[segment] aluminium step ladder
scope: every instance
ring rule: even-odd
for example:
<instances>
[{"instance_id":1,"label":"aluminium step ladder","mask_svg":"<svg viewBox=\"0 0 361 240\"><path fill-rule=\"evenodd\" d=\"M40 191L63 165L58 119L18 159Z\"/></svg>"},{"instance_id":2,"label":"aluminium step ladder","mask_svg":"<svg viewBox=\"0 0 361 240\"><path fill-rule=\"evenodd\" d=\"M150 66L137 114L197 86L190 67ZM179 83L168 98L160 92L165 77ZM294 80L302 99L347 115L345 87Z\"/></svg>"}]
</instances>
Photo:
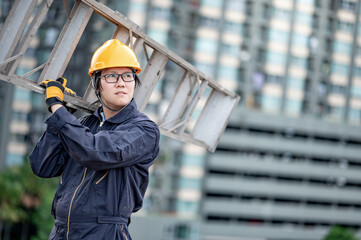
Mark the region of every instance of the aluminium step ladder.
<instances>
[{"instance_id":1,"label":"aluminium step ladder","mask_svg":"<svg viewBox=\"0 0 361 240\"><path fill-rule=\"evenodd\" d=\"M56 79L63 74L90 18L94 12L98 14L115 25L116 29L113 35L108 37L118 39L132 48L137 55L142 54L146 59L146 66L141 66L143 70L140 76L141 86L135 89L134 97L140 111L144 111L152 93L168 62L172 62L183 74L173 94L164 114L157 123L162 134L178 140L202 146L212 152L215 150L221 136L224 131L232 113L240 100L239 96L229 91L186 61L145 34L140 27L118 12L114 11L98 1L92 0L77 0L57 40L47 61L21 76L15 74L21 60L40 25L44 20L47 12L54 0L16 0L0 32L0 79L39 93L44 93L44 89L37 84L46 79ZM97 100L90 83L83 97L77 96L64 95L64 100L68 106L85 111L92 112L97 106ZM41 71L40 77L35 82L27 77L38 71ZM199 105L201 103L201 110L199 114L193 114ZM35 8L36 14L31 16ZM189 120L196 117L195 121Z\"/></svg>"}]
</instances>

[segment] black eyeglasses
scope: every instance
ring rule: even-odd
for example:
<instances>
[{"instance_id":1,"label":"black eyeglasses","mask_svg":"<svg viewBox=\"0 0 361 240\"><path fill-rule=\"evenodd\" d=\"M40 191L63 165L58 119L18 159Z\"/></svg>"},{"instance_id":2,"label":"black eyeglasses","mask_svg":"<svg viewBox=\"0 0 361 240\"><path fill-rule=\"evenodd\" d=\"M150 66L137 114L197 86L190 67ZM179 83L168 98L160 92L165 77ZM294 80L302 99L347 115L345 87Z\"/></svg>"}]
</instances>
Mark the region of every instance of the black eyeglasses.
<instances>
[{"instance_id":1,"label":"black eyeglasses","mask_svg":"<svg viewBox=\"0 0 361 240\"><path fill-rule=\"evenodd\" d=\"M107 83L117 83L119 79L119 75L121 77L124 82L131 82L135 80L135 73L129 72L124 72L126 73L118 74L106 74L99 77L104 79Z\"/></svg>"}]
</instances>

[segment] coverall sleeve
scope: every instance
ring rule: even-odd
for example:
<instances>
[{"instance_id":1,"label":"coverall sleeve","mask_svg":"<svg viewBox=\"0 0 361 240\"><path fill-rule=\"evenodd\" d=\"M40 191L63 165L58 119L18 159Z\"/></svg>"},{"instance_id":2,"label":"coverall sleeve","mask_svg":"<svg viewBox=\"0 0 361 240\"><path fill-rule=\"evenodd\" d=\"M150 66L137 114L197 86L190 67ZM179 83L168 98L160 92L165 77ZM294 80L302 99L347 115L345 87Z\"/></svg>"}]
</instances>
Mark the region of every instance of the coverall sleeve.
<instances>
[{"instance_id":1,"label":"coverall sleeve","mask_svg":"<svg viewBox=\"0 0 361 240\"><path fill-rule=\"evenodd\" d=\"M63 170L63 167L65 163L67 158L67 154L64 150L64 148L59 138L48 128L41 137L32 152L29 158L31 167L35 175L46 178L60 176Z\"/></svg>"},{"instance_id":2,"label":"coverall sleeve","mask_svg":"<svg viewBox=\"0 0 361 240\"><path fill-rule=\"evenodd\" d=\"M52 129L58 136L65 150L70 156L73 159L85 167L95 170L101 170L128 166L146 161L152 161L158 152L159 130L155 123L149 120L142 121L141 124L135 123L123 128L120 125L117 130L111 131L104 130L94 134L90 132L89 128L84 126L71 114L63 107L55 112L52 116L47 119L48 128Z\"/></svg>"}]
</instances>

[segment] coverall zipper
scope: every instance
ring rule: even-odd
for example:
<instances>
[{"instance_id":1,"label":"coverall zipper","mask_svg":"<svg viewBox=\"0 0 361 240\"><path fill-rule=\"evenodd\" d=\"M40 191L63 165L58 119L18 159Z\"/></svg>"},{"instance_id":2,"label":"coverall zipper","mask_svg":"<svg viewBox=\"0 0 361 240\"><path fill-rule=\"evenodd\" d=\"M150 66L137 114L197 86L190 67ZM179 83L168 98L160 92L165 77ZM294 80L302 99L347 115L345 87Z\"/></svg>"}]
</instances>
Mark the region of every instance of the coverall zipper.
<instances>
[{"instance_id":1,"label":"coverall zipper","mask_svg":"<svg viewBox=\"0 0 361 240\"><path fill-rule=\"evenodd\" d=\"M71 210L73 202L73 201L78 190L81 185L82 185L86 175L87 169L86 167L84 171L83 177L80 183L75 190L73 196L71 200L68 214L67 231L67 240L69 240L70 223L70 218Z\"/></svg>"}]
</instances>

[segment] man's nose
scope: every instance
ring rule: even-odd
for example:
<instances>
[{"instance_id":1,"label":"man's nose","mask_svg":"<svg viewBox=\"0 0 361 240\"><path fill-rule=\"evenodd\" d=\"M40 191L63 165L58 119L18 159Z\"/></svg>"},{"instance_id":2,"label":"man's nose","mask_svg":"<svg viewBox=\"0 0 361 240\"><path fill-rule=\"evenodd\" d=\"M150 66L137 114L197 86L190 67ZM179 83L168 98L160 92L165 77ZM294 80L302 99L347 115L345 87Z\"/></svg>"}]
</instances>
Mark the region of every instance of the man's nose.
<instances>
[{"instance_id":1,"label":"man's nose","mask_svg":"<svg viewBox=\"0 0 361 240\"><path fill-rule=\"evenodd\" d=\"M116 81L116 86L124 86L125 84L125 83L121 77L122 76L119 76L117 82Z\"/></svg>"}]
</instances>

